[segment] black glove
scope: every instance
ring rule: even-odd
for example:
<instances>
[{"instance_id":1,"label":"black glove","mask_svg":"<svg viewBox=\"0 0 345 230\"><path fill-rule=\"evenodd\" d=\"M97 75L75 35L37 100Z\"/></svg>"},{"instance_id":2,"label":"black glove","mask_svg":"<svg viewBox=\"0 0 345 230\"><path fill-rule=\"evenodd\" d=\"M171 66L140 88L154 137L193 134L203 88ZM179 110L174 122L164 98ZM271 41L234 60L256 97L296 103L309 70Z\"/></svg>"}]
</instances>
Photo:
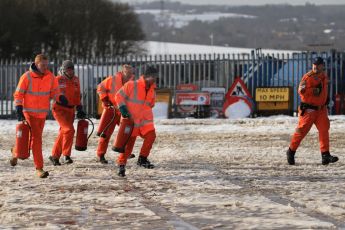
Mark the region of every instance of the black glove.
<instances>
[{"instance_id":1,"label":"black glove","mask_svg":"<svg viewBox=\"0 0 345 230\"><path fill-rule=\"evenodd\" d=\"M313 95L315 96L319 96L321 94L322 88L322 84L321 83L314 88L313 89Z\"/></svg>"},{"instance_id":2,"label":"black glove","mask_svg":"<svg viewBox=\"0 0 345 230\"><path fill-rule=\"evenodd\" d=\"M86 116L86 114L83 110L83 109L82 105L79 105L76 107L77 111L77 118L80 119L84 119Z\"/></svg>"},{"instance_id":3,"label":"black glove","mask_svg":"<svg viewBox=\"0 0 345 230\"><path fill-rule=\"evenodd\" d=\"M122 116L122 117L127 118L131 117L130 116L130 114L126 106L127 105L123 105L119 107L120 112Z\"/></svg>"},{"instance_id":4,"label":"black glove","mask_svg":"<svg viewBox=\"0 0 345 230\"><path fill-rule=\"evenodd\" d=\"M22 105L18 105L17 107L16 105L16 111L17 119L18 121L22 121L26 119L25 118L23 112L23 107Z\"/></svg>"},{"instance_id":5,"label":"black glove","mask_svg":"<svg viewBox=\"0 0 345 230\"><path fill-rule=\"evenodd\" d=\"M60 100L61 105L66 106L68 105L68 101L66 97L64 95L60 95L59 98L59 102Z\"/></svg>"},{"instance_id":6,"label":"black glove","mask_svg":"<svg viewBox=\"0 0 345 230\"><path fill-rule=\"evenodd\" d=\"M109 99L110 98L106 97L101 100L103 105L103 107L109 107L113 105Z\"/></svg>"}]
</instances>

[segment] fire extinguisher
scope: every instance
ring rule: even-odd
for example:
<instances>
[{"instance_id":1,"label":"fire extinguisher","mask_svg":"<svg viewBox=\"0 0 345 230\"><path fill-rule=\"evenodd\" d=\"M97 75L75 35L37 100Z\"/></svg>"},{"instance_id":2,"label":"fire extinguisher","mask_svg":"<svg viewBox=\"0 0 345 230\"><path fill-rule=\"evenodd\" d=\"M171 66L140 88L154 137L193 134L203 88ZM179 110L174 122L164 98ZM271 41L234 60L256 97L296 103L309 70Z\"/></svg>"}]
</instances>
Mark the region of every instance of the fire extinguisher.
<instances>
[{"instance_id":1,"label":"fire extinguisher","mask_svg":"<svg viewBox=\"0 0 345 230\"><path fill-rule=\"evenodd\" d=\"M24 160L30 157L31 134L31 128L29 124L26 120L23 120L23 121L17 124L16 127L16 141L15 146L13 150L13 157L16 158Z\"/></svg>"},{"instance_id":2,"label":"fire extinguisher","mask_svg":"<svg viewBox=\"0 0 345 230\"><path fill-rule=\"evenodd\" d=\"M122 153L125 151L125 147L129 139L130 138L134 128L134 121L130 118L123 118L122 116L121 120L118 133L114 143L114 145L112 148L113 151L117 152Z\"/></svg>"},{"instance_id":3,"label":"fire extinguisher","mask_svg":"<svg viewBox=\"0 0 345 230\"><path fill-rule=\"evenodd\" d=\"M96 135L102 137L102 138L106 138L109 134L107 131L110 126L114 121L116 114L116 112L114 106L109 106L104 108L99 125Z\"/></svg>"},{"instance_id":4,"label":"fire extinguisher","mask_svg":"<svg viewBox=\"0 0 345 230\"><path fill-rule=\"evenodd\" d=\"M78 121L77 128L77 133L76 138L75 149L79 151L85 151L87 148L88 139L90 138L94 130L94 125L92 121L88 118L84 118L86 119L81 119ZM92 125L92 130L90 134L88 136L88 130L89 122L88 122L89 120Z\"/></svg>"}]
</instances>

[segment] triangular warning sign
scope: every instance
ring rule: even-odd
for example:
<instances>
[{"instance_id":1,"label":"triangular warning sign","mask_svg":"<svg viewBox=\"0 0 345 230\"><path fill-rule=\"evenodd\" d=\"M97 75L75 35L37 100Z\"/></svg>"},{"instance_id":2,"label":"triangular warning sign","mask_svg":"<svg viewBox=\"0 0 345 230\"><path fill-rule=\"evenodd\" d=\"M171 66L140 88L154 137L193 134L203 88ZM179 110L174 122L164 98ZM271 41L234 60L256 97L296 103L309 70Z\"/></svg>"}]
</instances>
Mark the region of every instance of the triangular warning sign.
<instances>
[{"instance_id":1,"label":"triangular warning sign","mask_svg":"<svg viewBox=\"0 0 345 230\"><path fill-rule=\"evenodd\" d=\"M250 98L252 98L252 97L244 82L239 78L241 77L237 77L231 86L226 94L226 98L229 98L231 96L246 96Z\"/></svg>"}]
</instances>

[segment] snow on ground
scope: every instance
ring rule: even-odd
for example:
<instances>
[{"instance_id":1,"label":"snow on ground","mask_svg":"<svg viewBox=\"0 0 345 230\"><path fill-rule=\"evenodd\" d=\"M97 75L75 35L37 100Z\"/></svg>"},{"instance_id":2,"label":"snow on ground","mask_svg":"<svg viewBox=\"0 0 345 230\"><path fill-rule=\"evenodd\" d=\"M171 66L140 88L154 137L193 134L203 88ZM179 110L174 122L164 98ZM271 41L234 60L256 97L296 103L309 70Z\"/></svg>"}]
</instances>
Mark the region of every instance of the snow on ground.
<instances>
[{"instance_id":1,"label":"snow on ground","mask_svg":"<svg viewBox=\"0 0 345 230\"><path fill-rule=\"evenodd\" d=\"M39 229L278 229L345 229L345 170L344 161L345 133L345 116L331 116L331 152L340 157L340 161L332 165L322 166L319 152L317 131L314 127L298 149L295 167L287 165L285 153L292 133L297 123L297 118L284 116L264 118L227 120L217 119L164 119L156 121L157 139L152 150L151 160L157 167L151 170L136 167L135 159L129 160L126 178L120 178L116 175L117 169L114 163L116 153L109 151L107 157L111 161L109 165L101 165L95 161L95 150L98 138L93 134L86 152L72 151L73 164L54 167L47 160L58 128L55 121L47 121L44 132L44 146L45 168L52 175L46 179L39 179L34 176L32 159L20 161L16 167L10 167L8 161L10 155L9 150L13 142L16 121L0 120L0 229L18 228ZM138 139L134 152L137 156L142 141Z\"/></svg>"}]
</instances>

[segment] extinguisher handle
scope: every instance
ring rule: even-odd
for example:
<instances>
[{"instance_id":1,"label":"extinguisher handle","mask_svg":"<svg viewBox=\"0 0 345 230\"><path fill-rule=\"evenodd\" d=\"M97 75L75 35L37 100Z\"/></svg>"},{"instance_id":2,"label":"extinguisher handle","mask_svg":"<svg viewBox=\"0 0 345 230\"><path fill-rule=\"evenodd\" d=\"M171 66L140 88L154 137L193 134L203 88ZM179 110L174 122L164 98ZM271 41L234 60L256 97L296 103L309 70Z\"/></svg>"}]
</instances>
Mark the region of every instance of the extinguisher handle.
<instances>
[{"instance_id":1,"label":"extinguisher handle","mask_svg":"<svg viewBox=\"0 0 345 230\"><path fill-rule=\"evenodd\" d=\"M24 115L20 115L20 117L18 117L18 121L21 122L27 121L26 120Z\"/></svg>"},{"instance_id":2,"label":"extinguisher handle","mask_svg":"<svg viewBox=\"0 0 345 230\"><path fill-rule=\"evenodd\" d=\"M23 119L21 122L29 126L30 130L31 128L31 127L26 119Z\"/></svg>"},{"instance_id":3,"label":"extinguisher handle","mask_svg":"<svg viewBox=\"0 0 345 230\"><path fill-rule=\"evenodd\" d=\"M124 119L129 120L133 122L134 122L134 119L131 117L123 117L122 115L121 119Z\"/></svg>"}]
</instances>

